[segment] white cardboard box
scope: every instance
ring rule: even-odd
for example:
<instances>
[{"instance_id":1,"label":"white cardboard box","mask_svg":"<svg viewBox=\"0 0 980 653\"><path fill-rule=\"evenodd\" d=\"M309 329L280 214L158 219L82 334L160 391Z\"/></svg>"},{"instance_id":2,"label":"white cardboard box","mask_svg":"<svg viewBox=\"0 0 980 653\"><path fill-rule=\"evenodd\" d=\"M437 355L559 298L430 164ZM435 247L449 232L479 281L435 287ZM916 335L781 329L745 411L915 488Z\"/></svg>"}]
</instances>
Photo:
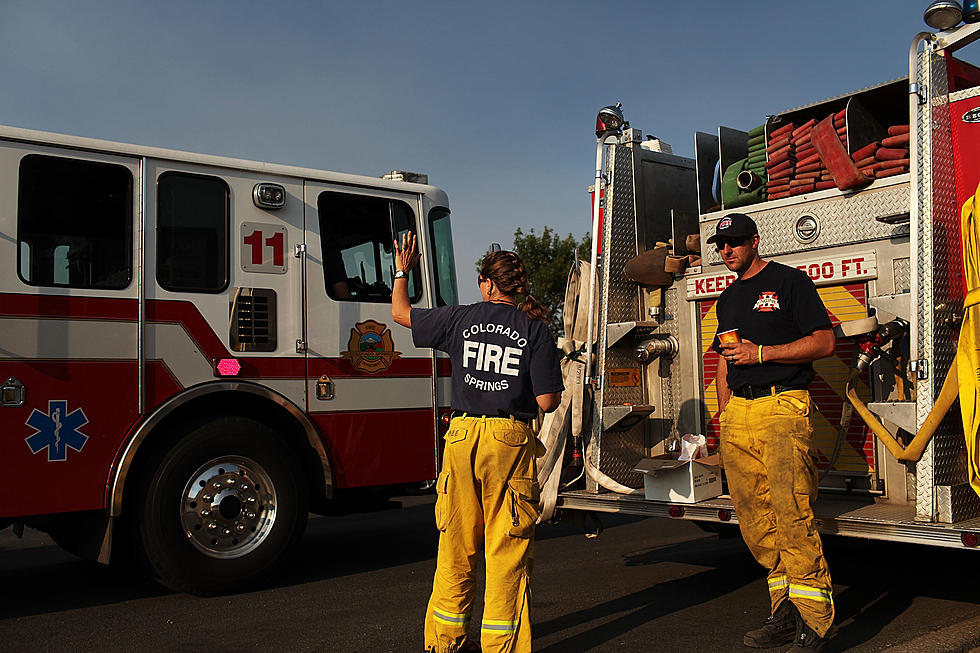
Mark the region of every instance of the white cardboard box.
<instances>
[{"instance_id":1,"label":"white cardboard box","mask_svg":"<svg viewBox=\"0 0 980 653\"><path fill-rule=\"evenodd\" d=\"M722 492L721 471L721 463L718 453L691 461L680 461L669 454L641 460L632 470L644 474L644 482L645 498L680 503L693 503L719 496Z\"/></svg>"}]
</instances>

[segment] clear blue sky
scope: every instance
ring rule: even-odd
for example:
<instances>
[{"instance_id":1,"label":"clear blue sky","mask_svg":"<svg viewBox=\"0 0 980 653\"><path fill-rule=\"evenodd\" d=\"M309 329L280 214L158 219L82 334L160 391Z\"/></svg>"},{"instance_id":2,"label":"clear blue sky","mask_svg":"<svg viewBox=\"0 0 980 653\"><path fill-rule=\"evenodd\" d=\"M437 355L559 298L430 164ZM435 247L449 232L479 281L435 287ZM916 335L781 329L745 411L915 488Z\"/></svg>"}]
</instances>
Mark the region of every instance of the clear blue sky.
<instances>
[{"instance_id":1,"label":"clear blue sky","mask_svg":"<svg viewBox=\"0 0 980 653\"><path fill-rule=\"evenodd\" d=\"M916 32L928 29L921 20L926 0L723 1L549 2L372 2L208 0L88 0L84 1L6 0L0 25L0 124L62 133L376 176L396 168L424 172L450 195L462 300L476 301L474 262L493 240L510 247L515 229L551 227L580 237L590 229L589 185L594 171L594 118L597 108L620 100L632 125L667 141L678 155L693 156L693 132L714 132L720 124L748 130L770 114L907 74L907 49Z\"/></svg>"}]
</instances>

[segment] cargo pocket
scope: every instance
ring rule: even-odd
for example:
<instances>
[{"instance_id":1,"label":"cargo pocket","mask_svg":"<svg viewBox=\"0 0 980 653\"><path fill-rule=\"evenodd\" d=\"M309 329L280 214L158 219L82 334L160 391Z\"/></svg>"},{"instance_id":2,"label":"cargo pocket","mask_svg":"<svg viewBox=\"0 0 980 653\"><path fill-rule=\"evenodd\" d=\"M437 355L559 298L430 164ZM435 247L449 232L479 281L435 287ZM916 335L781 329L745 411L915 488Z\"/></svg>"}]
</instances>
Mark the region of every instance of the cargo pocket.
<instances>
[{"instance_id":1,"label":"cargo pocket","mask_svg":"<svg viewBox=\"0 0 980 653\"><path fill-rule=\"evenodd\" d=\"M777 396L776 401L780 414L798 416L804 417L809 415L810 411L810 406L809 402L792 396L781 394Z\"/></svg>"},{"instance_id":2,"label":"cargo pocket","mask_svg":"<svg viewBox=\"0 0 980 653\"><path fill-rule=\"evenodd\" d=\"M450 482L450 477L449 470L445 469L438 478L436 484L436 489L437 497L435 505L435 518L436 526L439 531L446 531L451 520L452 514L448 493L448 486Z\"/></svg>"},{"instance_id":3,"label":"cargo pocket","mask_svg":"<svg viewBox=\"0 0 980 653\"><path fill-rule=\"evenodd\" d=\"M520 446L525 445L528 441L531 431L529 427L521 422L513 421L514 422L507 421L500 425L494 424L492 428L492 434L495 440L504 444L511 446Z\"/></svg>"},{"instance_id":4,"label":"cargo pocket","mask_svg":"<svg viewBox=\"0 0 980 653\"><path fill-rule=\"evenodd\" d=\"M466 439L469 429L467 426L456 426L451 424L451 425L444 437L447 444L458 442Z\"/></svg>"},{"instance_id":5,"label":"cargo pocket","mask_svg":"<svg viewBox=\"0 0 980 653\"><path fill-rule=\"evenodd\" d=\"M533 535L535 524L540 513L540 486L535 478L513 478L508 481L508 495L507 499L511 516L511 526L509 530L509 535L517 538L528 539Z\"/></svg>"}]
</instances>

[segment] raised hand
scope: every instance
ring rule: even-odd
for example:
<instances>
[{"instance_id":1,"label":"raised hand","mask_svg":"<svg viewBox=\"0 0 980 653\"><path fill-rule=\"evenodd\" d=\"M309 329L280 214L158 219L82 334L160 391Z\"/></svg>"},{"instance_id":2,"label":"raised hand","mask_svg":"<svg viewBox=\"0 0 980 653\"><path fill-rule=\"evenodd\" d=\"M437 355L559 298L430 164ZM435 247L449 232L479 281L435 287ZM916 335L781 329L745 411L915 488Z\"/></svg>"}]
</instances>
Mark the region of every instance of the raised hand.
<instances>
[{"instance_id":1,"label":"raised hand","mask_svg":"<svg viewBox=\"0 0 980 653\"><path fill-rule=\"evenodd\" d=\"M394 258L396 270L411 271L418 263L420 256L417 250L416 235L409 231L402 234L401 239L401 244L397 239L393 242L394 250Z\"/></svg>"}]
</instances>

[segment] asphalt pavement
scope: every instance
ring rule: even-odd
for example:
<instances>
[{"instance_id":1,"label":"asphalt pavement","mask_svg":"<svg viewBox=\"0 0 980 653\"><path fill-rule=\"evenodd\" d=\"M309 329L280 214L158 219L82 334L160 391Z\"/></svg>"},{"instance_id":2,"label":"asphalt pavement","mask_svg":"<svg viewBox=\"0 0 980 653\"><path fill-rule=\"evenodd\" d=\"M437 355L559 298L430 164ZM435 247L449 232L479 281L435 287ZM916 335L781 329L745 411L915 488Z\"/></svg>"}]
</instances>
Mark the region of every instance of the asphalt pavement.
<instances>
[{"instance_id":1,"label":"asphalt pavement","mask_svg":"<svg viewBox=\"0 0 980 653\"><path fill-rule=\"evenodd\" d=\"M423 614L432 577L437 539L432 517L432 496L405 497L402 509L341 517L313 517L298 553L272 586L232 596L201 598L171 592L151 580L77 559L57 548L44 535L28 529L21 541L8 528L0 534L0 651L206 651L210 653L262 651L420 652ZM741 645L743 631L758 625L768 614L764 576L739 538L722 539L681 520L602 515L605 529L599 538L587 538L575 519L539 527L532 587L535 652L750 651ZM829 651L967 651L980 645L980 552L829 538L825 545L835 585L838 632ZM478 601L472 618L476 637L482 604Z\"/></svg>"}]
</instances>

